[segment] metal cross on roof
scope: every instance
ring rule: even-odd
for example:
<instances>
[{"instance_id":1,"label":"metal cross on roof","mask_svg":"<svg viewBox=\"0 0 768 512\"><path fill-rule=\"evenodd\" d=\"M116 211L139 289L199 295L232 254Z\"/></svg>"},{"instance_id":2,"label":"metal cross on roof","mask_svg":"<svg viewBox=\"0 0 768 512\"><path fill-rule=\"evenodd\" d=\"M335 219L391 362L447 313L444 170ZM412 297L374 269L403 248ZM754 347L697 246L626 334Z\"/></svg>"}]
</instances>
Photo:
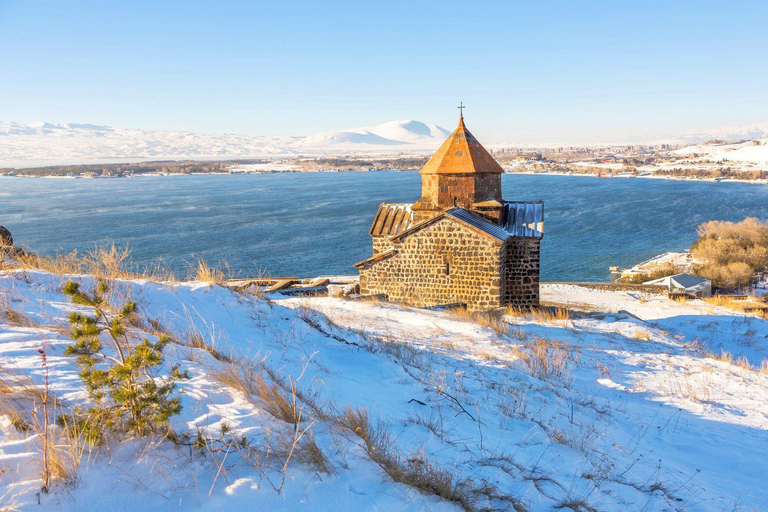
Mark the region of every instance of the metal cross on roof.
<instances>
[{"instance_id":1,"label":"metal cross on roof","mask_svg":"<svg viewBox=\"0 0 768 512\"><path fill-rule=\"evenodd\" d=\"M463 117L463 109L466 108L463 104L463 102L460 102L460 106L458 107L456 107L460 109L460 117L464 118Z\"/></svg>"}]
</instances>

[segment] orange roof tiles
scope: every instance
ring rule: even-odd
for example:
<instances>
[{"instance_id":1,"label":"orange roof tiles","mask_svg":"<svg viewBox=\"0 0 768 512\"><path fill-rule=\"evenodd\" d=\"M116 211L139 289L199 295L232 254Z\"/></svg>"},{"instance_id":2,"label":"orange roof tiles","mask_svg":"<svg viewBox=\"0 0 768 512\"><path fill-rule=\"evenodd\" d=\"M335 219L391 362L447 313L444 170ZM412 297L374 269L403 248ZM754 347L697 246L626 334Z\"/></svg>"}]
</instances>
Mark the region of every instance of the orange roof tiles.
<instances>
[{"instance_id":1,"label":"orange roof tiles","mask_svg":"<svg viewBox=\"0 0 768 512\"><path fill-rule=\"evenodd\" d=\"M467 129L462 116L456 129L441 146L437 151L421 169L419 174L472 174L489 173L500 174L504 172L501 166Z\"/></svg>"}]
</instances>

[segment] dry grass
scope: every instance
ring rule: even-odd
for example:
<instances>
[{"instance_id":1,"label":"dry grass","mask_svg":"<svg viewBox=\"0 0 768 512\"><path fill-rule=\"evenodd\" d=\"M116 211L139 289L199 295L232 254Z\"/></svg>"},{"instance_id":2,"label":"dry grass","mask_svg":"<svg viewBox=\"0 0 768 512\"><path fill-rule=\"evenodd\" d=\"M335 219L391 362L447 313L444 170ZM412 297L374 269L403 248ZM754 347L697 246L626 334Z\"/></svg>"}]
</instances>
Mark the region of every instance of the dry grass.
<instances>
[{"instance_id":1,"label":"dry grass","mask_svg":"<svg viewBox=\"0 0 768 512\"><path fill-rule=\"evenodd\" d=\"M559 307L550 308L544 307L528 309L510 306L506 309L505 314L512 317L530 320L538 324L559 326L568 328L572 328L572 317L570 312L567 308Z\"/></svg>"},{"instance_id":2,"label":"dry grass","mask_svg":"<svg viewBox=\"0 0 768 512\"><path fill-rule=\"evenodd\" d=\"M521 348L516 346L516 354L523 362L531 375L544 380L554 379L563 382L567 381L572 365L576 361L577 352L563 341L538 337L534 337L526 340Z\"/></svg>"},{"instance_id":3,"label":"dry grass","mask_svg":"<svg viewBox=\"0 0 768 512\"><path fill-rule=\"evenodd\" d=\"M504 336L508 334L510 330L509 324L503 320L502 312L497 310L485 311L470 311L465 308L455 308L450 310L451 314L456 318L474 323L492 329L498 336Z\"/></svg>"},{"instance_id":4,"label":"dry grass","mask_svg":"<svg viewBox=\"0 0 768 512\"><path fill-rule=\"evenodd\" d=\"M517 420L527 418L527 394L525 388L517 388L506 386L499 390L499 398L498 407L500 412L506 419L502 421L502 427L506 428L509 420Z\"/></svg>"},{"instance_id":5,"label":"dry grass","mask_svg":"<svg viewBox=\"0 0 768 512\"><path fill-rule=\"evenodd\" d=\"M685 397L694 402L701 403L705 403L710 399L711 377L709 374L699 374L699 372L681 371L670 369L667 373L667 390L668 394L681 396Z\"/></svg>"},{"instance_id":6,"label":"dry grass","mask_svg":"<svg viewBox=\"0 0 768 512\"><path fill-rule=\"evenodd\" d=\"M224 365L223 368L213 373L213 378L219 382L239 391L244 394L257 405L263 407L273 417L290 424L296 425L302 421L303 407L300 403L296 391L288 392L281 386L281 382L276 382L269 374L265 379L263 368L254 364L239 362Z\"/></svg>"},{"instance_id":7,"label":"dry grass","mask_svg":"<svg viewBox=\"0 0 768 512\"><path fill-rule=\"evenodd\" d=\"M175 277L171 271L161 265L150 266L140 270L132 264L130 258L131 251L128 245L117 245L112 242L104 242L97 245L83 255L75 250L67 254L57 253L52 256L39 256L32 254L26 254L14 258L13 263L5 260L0 269L13 269L42 270L58 275L89 274L105 280L120 279L146 279L154 281L174 281Z\"/></svg>"},{"instance_id":8,"label":"dry grass","mask_svg":"<svg viewBox=\"0 0 768 512\"><path fill-rule=\"evenodd\" d=\"M569 498L560 502L553 507L556 509L566 509L570 510L574 512L599 512L595 508L590 506L585 500Z\"/></svg>"},{"instance_id":9,"label":"dry grass","mask_svg":"<svg viewBox=\"0 0 768 512\"><path fill-rule=\"evenodd\" d=\"M15 309L11 304L6 295L0 295L0 319L4 320L9 325L17 327L38 327L39 323L24 313Z\"/></svg>"},{"instance_id":10,"label":"dry grass","mask_svg":"<svg viewBox=\"0 0 768 512\"><path fill-rule=\"evenodd\" d=\"M722 295L716 295L711 297L704 299L709 305L721 307L735 311L754 314L758 317L765 319L768 319L768 309L760 309L761 307L765 307L765 303L757 299L739 299Z\"/></svg>"},{"instance_id":11,"label":"dry grass","mask_svg":"<svg viewBox=\"0 0 768 512\"><path fill-rule=\"evenodd\" d=\"M422 452L406 458L399 453L386 429L380 426L375 428L371 425L367 410L359 408L347 408L337 417L337 423L351 431L362 440L368 456L386 472L393 481L405 484L459 505L465 510L475 510L476 499L472 491L473 485L471 481L457 478L450 472L430 462Z\"/></svg>"},{"instance_id":12,"label":"dry grass","mask_svg":"<svg viewBox=\"0 0 768 512\"><path fill-rule=\"evenodd\" d=\"M324 473L332 473L333 469L330 462L315 441L314 436L310 430L300 440L297 447L293 451L293 459L300 463L305 465L316 471Z\"/></svg>"},{"instance_id":13,"label":"dry grass","mask_svg":"<svg viewBox=\"0 0 768 512\"><path fill-rule=\"evenodd\" d=\"M70 483L76 480L81 458L85 444L69 427L54 425L51 420L56 414L59 404L54 395L46 389L34 385L30 379L23 373L0 367L0 415L8 418L13 429L25 436L29 436L33 444L37 447L40 457L39 461L41 478L50 485L57 483Z\"/></svg>"},{"instance_id":14,"label":"dry grass","mask_svg":"<svg viewBox=\"0 0 768 512\"><path fill-rule=\"evenodd\" d=\"M221 261L218 267L211 266L208 262L203 259L197 259L195 263L190 265L190 280L214 283L222 285L228 280L233 279L233 272L228 263Z\"/></svg>"},{"instance_id":15,"label":"dry grass","mask_svg":"<svg viewBox=\"0 0 768 512\"><path fill-rule=\"evenodd\" d=\"M760 373L768 374L768 359L763 359L759 366L753 366L744 355L734 360L734 355L730 352L722 349L719 354L710 351L699 342L696 341L685 346L693 349L703 356L707 358L719 361L725 363L735 365L746 370L759 372Z\"/></svg>"},{"instance_id":16,"label":"dry grass","mask_svg":"<svg viewBox=\"0 0 768 512\"><path fill-rule=\"evenodd\" d=\"M651 336L650 332L644 329L639 329L635 330L632 337L635 339L642 341L649 341L651 337Z\"/></svg>"},{"instance_id":17,"label":"dry grass","mask_svg":"<svg viewBox=\"0 0 768 512\"><path fill-rule=\"evenodd\" d=\"M301 463L319 472L330 473L332 469L331 463L317 444L311 431L314 422L306 411L303 401L309 402L310 407L320 409L319 405L303 396L294 380L290 379L288 383L279 378L275 372L269 370L263 363L240 362L234 363L230 362L217 371L211 373L214 379L223 384L239 391L252 403L258 407L262 407L273 417L291 426L290 432L284 432L277 436L277 442L268 446L266 460L271 456L277 456L281 461L282 482L278 485L273 484L276 490L282 489L290 460Z\"/></svg>"}]
</instances>

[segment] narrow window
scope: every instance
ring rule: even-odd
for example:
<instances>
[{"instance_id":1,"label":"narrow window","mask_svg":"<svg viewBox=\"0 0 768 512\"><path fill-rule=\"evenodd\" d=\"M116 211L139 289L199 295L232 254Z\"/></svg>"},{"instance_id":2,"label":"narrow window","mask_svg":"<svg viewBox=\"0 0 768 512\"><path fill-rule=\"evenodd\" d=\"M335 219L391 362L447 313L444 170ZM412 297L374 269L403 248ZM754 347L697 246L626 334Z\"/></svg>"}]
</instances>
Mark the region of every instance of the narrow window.
<instances>
[{"instance_id":1,"label":"narrow window","mask_svg":"<svg viewBox=\"0 0 768 512\"><path fill-rule=\"evenodd\" d=\"M445 274L446 276L450 275L450 263L446 263L445 266Z\"/></svg>"},{"instance_id":2,"label":"narrow window","mask_svg":"<svg viewBox=\"0 0 768 512\"><path fill-rule=\"evenodd\" d=\"M454 197L453 201L454 205L454 207L457 207L458 206L457 197Z\"/></svg>"}]
</instances>

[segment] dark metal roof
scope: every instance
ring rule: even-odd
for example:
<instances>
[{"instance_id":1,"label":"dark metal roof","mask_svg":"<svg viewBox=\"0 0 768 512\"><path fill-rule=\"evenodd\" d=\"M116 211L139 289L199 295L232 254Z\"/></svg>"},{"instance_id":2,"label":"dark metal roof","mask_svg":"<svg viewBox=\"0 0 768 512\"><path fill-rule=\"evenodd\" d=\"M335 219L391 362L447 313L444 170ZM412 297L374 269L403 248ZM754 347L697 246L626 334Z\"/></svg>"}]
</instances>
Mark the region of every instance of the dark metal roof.
<instances>
[{"instance_id":1,"label":"dark metal roof","mask_svg":"<svg viewBox=\"0 0 768 512\"><path fill-rule=\"evenodd\" d=\"M482 217L478 216L467 210L460 208L453 208L446 211L446 214L458 219L483 232L503 242L507 240L511 235L506 230Z\"/></svg>"},{"instance_id":2,"label":"dark metal roof","mask_svg":"<svg viewBox=\"0 0 768 512\"><path fill-rule=\"evenodd\" d=\"M381 203L369 232L371 236L393 236L401 233L413 226L413 214L411 210L411 204L397 203L399 204L389 203Z\"/></svg>"},{"instance_id":3,"label":"dark metal roof","mask_svg":"<svg viewBox=\"0 0 768 512\"><path fill-rule=\"evenodd\" d=\"M540 200L539 202L505 202L503 206L502 216L504 229L512 236L519 237L532 237L541 238L543 235L543 219L544 215L543 204Z\"/></svg>"},{"instance_id":4,"label":"dark metal roof","mask_svg":"<svg viewBox=\"0 0 768 512\"><path fill-rule=\"evenodd\" d=\"M684 273L670 276L642 283L644 284L649 284L670 286L677 285L678 288L689 289L704 285L710 281L708 279L690 274Z\"/></svg>"},{"instance_id":5,"label":"dark metal roof","mask_svg":"<svg viewBox=\"0 0 768 512\"><path fill-rule=\"evenodd\" d=\"M675 282L680 286L687 289L688 288L704 284L709 280L705 278L685 273L670 276L670 280Z\"/></svg>"}]
</instances>

